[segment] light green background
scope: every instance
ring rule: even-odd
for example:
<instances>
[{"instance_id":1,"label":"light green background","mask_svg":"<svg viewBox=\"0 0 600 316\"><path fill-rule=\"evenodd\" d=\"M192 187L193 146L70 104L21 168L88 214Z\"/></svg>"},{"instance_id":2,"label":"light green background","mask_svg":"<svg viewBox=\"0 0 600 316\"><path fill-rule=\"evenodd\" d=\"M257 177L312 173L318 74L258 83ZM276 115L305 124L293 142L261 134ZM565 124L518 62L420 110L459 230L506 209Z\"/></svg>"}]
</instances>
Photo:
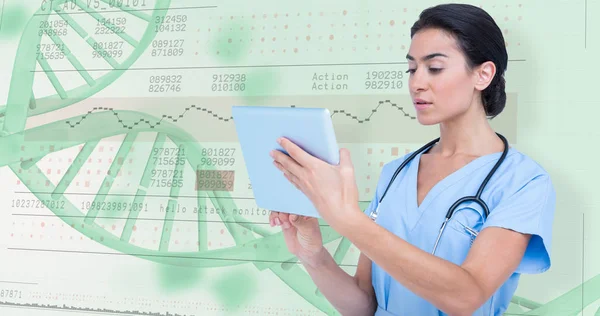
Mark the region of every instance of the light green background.
<instances>
[{"instance_id":1,"label":"light green background","mask_svg":"<svg viewBox=\"0 0 600 316\"><path fill-rule=\"evenodd\" d=\"M333 117L340 145L351 149L363 208L372 197L381 165L437 136L437 128L418 126L408 99L405 56L410 44L409 29L422 9L441 2L377 1L297 1L237 1L147 0L136 7L110 8L111 0L98 2L105 9L89 10L97 1L83 1L59 14L41 10L42 1L5 0L0 31L0 211L0 315L86 315L85 307L102 312L149 312L185 315L334 315L334 311L286 249L279 229L269 227L266 213L256 207L230 115L231 104L318 106L345 112ZM597 184L597 119L600 115L597 84L600 29L600 1L475 1L494 17L504 33L510 60L506 76L509 101L505 112L491 123L517 148L534 158L551 174L557 191L551 270L541 275L524 275L507 315L600 315L600 243ZM233 191L195 191L195 168L205 162L211 149L228 155L223 166L205 166L200 169L235 171ZM174 170L175 165L154 166L153 147L184 148L182 188L153 187L152 170ZM354 273L358 251L325 225L323 231L327 246L347 272ZM405 76L395 83L399 89L368 90L364 84L367 72L391 71ZM245 75L244 91L212 91L213 75ZM93 47L81 39L116 43L123 50L111 61L93 57ZM126 19L124 36L96 34L98 17ZM91 201L143 205L144 213L129 212L129 208L88 212L80 206ZM314 74L342 75L342 90L312 90ZM171 91L149 92L151 78L163 75L182 80ZM36 61L38 46L49 49L56 43L68 46L64 58ZM172 30L185 24L185 32L155 32L155 19L164 16L185 16L186 22L164 24ZM156 57L156 44L166 40L183 44L182 56ZM45 21L66 21L71 25L55 38L38 34ZM36 208L35 200L56 201L45 208ZM171 151L162 162L178 161L177 153ZM160 212L168 206L177 208L179 212ZM61 9L66 1L53 1ZM370 122L357 122L372 114ZM24 202L34 206L16 207Z\"/></svg>"}]
</instances>

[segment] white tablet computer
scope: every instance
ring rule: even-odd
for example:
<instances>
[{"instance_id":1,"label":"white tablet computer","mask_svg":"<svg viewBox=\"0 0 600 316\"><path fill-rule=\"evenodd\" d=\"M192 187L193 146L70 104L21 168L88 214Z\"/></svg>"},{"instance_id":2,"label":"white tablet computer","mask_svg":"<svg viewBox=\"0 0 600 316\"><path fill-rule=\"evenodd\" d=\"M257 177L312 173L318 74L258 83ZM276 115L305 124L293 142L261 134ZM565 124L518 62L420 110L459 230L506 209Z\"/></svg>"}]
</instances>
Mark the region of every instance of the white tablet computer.
<instances>
[{"instance_id":1,"label":"white tablet computer","mask_svg":"<svg viewBox=\"0 0 600 316\"><path fill-rule=\"evenodd\" d=\"M232 106L232 115L246 168L249 176L256 204L260 208L276 211L321 218L310 200L290 182L286 178L283 174L273 163L273 159L270 155L270 151L275 149L286 153L276 141L278 137L286 137L310 154L330 164L335 165L339 164L339 151L330 113L327 109L319 108L277 107L267 106Z\"/></svg>"}]
</instances>

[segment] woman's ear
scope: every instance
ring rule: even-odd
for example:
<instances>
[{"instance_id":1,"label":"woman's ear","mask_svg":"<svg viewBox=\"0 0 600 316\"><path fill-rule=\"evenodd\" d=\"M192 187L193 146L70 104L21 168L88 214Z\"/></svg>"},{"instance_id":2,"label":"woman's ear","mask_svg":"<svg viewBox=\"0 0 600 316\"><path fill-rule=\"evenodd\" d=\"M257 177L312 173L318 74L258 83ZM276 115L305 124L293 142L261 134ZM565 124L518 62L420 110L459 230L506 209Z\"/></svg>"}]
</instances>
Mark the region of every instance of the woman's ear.
<instances>
[{"instance_id":1,"label":"woman's ear","mask_svg":"<svg viewBox=\"0 0 600 316\"><path fill-rule=\"evenodd\" d=\"M495 75L496 71L496 67L494 63L489 61L478 66L474 72L475 88L480 91L484 90L489 86Z\"/></svg>"}]
</instances>

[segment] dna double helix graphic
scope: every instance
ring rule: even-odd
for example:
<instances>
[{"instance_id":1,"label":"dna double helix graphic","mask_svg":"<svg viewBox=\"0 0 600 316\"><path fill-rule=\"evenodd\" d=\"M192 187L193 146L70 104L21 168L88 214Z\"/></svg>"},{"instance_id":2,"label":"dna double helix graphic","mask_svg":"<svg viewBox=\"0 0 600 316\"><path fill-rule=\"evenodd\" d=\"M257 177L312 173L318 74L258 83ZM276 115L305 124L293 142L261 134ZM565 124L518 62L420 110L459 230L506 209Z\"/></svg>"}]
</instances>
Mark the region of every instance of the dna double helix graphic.
<instances>
[{"instance_id":1,"label":"dna double helix graphic","mask_svg":"<svg viewBox=\"0 0 600 316\"><path fill-rule=\"evenodd\" d=\"M133 48L129 56L119 63L103 50L94 38L68 14L59 9L65 2L74 3L87 14L98 19L103 15L81 1L54 0L50 9L68 23L68 27L102 56L112 69L99 78L93 78L73 51L53 32L40 33L38 26L50 16L40 9L28 22L22 35L15 59L7 105L0 107L0 148L4 151L0 157L0 167L8 167L39 200L60 202L47 204L49 210L71 227L93 240L118 252L163 264L204 268L223 267L251 263L260 271L269 270L308 302L327 314L335 314L335 310L319 292L308 274L302 270L295 257L287 252L281 233L273 234L263 227L268 223L253 223L240 214L219 214L220 219L235 242L235 246L210 250L206 213L198 212L197 219L198 245L196 251L183 252L169 250L175 212L165 213L158 249L149 249L130 243L139 212L130 209L121 236L113 235L97 223L98 210L92 209L85 214L64 194L101 140L117 136L124 137L94 199L94 204L102 203L110 192L116 176L131 153L131 148L142 133L155 135L151 152L161 149L169 142L186 153L177 157L194 170L216 170L211 165L201 164L203 147L188 133L171 122L165 121L153 127L142 123L126 130L113 116L118 113L119 120L128 121L142 120L155 122L161 119L139 111L117 110L95 112L86 115L86 129L77 131L76 136L69 132L69 119L72 123L78 118L69 118L26 129L27 118L65 108L93 96L113 83L142 56L155 37L156 21L167 15L171 0L157 0L151 13L122 9L122 11L147 24L141 37L137 39L125 32L114 32ZM511 310L527 315L576 315L586 306L600 299L600 276L596 276L551 302L542 304L517 296L512 299ZM47 60L37 55L35 48L46 36L58 47L86 84L67 91ZM54 185L36 164L50 154L78 146L82 147L58 183ZM221 209L237 209L235 199L226 191L197 190L196 204L200 210L209 202ZM341 265L351 246L350 242L322 223L323 243L340 241L332 257ZM132 205L138 205L146 200L152 170L156 168L156 161L147 156L143 174L136 180L138 187ZM55 90L55 94L38 98L34 90L35 68L39 64ZM169 193L168 206L173 209L181 202L180 187L172 186ZM55 145L49 146L44 140L52 139L52 135L72 135L67 138L55 137ZM175 170L183 172L184 164L177 164ZM583 287L589 294L581 301ZM107 27L114 30L116 26L107 23ZM111 0L100 0L106 4ZM32 170L23 173L18 170Z\"/></svg>"}]
</instances>

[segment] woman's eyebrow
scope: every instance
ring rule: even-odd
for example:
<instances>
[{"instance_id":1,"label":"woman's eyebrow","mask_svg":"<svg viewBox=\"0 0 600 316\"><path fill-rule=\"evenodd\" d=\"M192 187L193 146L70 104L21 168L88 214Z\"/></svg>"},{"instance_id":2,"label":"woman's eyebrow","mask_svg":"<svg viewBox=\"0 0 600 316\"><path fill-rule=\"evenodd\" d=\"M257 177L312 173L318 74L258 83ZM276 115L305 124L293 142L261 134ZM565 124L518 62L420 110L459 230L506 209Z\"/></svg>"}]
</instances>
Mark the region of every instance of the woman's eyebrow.
<instances>
[{"instance_id":1,"label":"woman's eyebrow","mask_svg":"<svg viewBox=\"0 0 600 316\"><path fill-rule=\"evenodd\" d=\"M421 58L422 61L424 61L437 57L444 57L448 58L448 56L444 54L440 53L433 53L428 55L427 55ZM409 61L410 60L414 61L415 59L414 57L409 54L407 54L406 57Z\"/></svg>"}]
</instances>

